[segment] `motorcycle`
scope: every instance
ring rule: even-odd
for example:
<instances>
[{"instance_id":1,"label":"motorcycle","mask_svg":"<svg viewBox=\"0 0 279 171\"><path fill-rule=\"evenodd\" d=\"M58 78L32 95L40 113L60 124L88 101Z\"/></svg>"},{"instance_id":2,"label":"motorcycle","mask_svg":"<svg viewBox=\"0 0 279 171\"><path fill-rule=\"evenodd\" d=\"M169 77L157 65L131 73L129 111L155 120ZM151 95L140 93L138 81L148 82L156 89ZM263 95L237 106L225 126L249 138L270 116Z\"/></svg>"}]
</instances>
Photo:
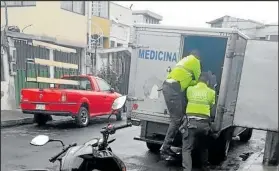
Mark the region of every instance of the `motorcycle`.
<instances>
[{"instance_id":1,"label":"motorcycle","mask_svg":"<svg viewBox=\"0 0 279 171\"><path fill-rule=\"evenodd\" d=\"M94 138L87 142L82 145L77 145L77 143L70 144L66 148L62 140L49 139L49 137L45 135L39 135L32 139L30 144L36 146L42 146L50 142L60 142L63 147L62 151L57 154L48 160L53 163L57 161L60 163L59 168L60 171L126 171L126 167L123 161L113 153L111 147L110 149L109 144L115 141L115 139L108 140L110 135L114 134L117 130L133 126L130 122L124 125L116 126L109 124L105 127L101 129L100 133L102 134L102 138ZM121 96L115 100L112 106L112 110L117 110L121 109L126 101L127 96ZM48 171L46 170L41 170L35 169L37 170L27 170L30 171Z\"/></svg>"}]
</instances>

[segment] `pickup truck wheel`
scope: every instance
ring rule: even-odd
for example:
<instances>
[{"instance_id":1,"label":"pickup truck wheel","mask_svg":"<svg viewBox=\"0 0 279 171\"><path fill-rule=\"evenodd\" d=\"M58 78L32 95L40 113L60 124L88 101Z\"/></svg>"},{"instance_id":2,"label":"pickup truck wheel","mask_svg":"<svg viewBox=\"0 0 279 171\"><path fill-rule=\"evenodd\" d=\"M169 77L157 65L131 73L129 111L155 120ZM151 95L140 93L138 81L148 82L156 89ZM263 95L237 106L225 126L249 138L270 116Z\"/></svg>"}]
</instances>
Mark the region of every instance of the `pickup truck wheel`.
<instances>
[{"instance_id":1,"label":"pickup truck wheel","mask_svg":"<svg viewBox=\"0 0 279 171\"><path fill-rule=\"evenodd\" d=\"M122 110L120 110L116 115L116 119L117 121L121 121L122 119Z\"/></svg>"},{"instance_id":2,"label":"pickup truck wheel","mask_svg":"<svg viewBox=\"0 0 279 171\"><path fill-rule=\"evenodd\" d=\"M239 135L240 141L244 142L248 142L251 138L252 137L253 129L249 128L248 128Z\"/></svg>"},{"instance_id":3,"label":"pickup truck wheel","mask_svg":"<svg viewBox=\"0 0 279 171\"><path fill-rule=\"evenodd\" d=\"M154 143L146 142L146 145L149 150L154 153L158 153L160 151L161 145L159 144Z\"/></svg>"},{"instance_id":4,"label":"pickup truck wheel","mask_svg":"<svg viewBox=\"0 0 279 171\"><path fill-rule=\"evenodd\" d=\"M44 126L45 125L47 121L51 120L51 118L50 120L51 116L40 114L35 114L34 117L34 122L38 124L38 126Z\"/></svg>"},{"instance_id":5,"label":"pickup truck wheel","mask_svg":"<svg viewBox=\"0 0 279 171\"><path fill-rule=\"evenodd\" d=\"M88 108L82 107L81 107L78 114L76 118L76 122L79 127L85 127L89 124L90 116L89 118L89 113L87 109Z\"/></svg>"}]
</instances>

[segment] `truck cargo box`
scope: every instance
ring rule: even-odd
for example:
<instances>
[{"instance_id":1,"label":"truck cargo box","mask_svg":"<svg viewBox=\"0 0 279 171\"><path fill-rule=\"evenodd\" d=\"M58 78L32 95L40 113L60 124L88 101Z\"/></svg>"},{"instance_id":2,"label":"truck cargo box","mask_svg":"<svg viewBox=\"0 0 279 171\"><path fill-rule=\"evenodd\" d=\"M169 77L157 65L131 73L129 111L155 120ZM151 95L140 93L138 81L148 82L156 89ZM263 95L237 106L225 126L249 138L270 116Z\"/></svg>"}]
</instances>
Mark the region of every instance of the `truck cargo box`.
<instances>
[{"instance_id":1,"label":"truck cargo box","mask_svg":"<svg viewBox=\"0 0 279 171\"><path fill-rule=\"evenodd\" d=\"M173 27L158 25L137 25L134 29L134 34L133 43L136 47L132 50L132 57L130 73L129 95L137 98L137 108L132 109L131 116L133 119L154 121L168 124L169 117L165 102L161 91L158 91L167 75L167 68L172 67L183 57L188 55L191 50L198 50L200 53L203 69L205 72L210 71L216 75L218 85L217 90L218 98L215 122L217 130L221 128L225 128L233 124L233 116L236 104L238 90L246 45L248 37L233 29L203 28L195 28Z\"/></svg>"}]
</instances>

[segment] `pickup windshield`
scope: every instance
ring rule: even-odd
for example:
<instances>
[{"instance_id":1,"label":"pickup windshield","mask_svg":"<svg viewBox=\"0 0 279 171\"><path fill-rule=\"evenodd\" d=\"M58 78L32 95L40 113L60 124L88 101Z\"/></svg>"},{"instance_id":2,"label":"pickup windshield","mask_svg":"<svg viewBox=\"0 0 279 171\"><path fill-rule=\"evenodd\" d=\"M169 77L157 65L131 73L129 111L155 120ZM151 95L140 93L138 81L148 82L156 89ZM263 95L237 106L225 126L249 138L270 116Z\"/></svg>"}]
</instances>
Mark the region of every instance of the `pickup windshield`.
<instances>
[{"instance_id":1,"label":"pickup windshield","mask_svg":"<svg viewBox=\"0 0 279 171\"><path fill-rule=\"evenodd\" d=\"M79 81L79 85L65 85L63 84L57 85L58 88L63 89L67 89L82 90L92 90L91 83L89 79L85 77L66 77L61 79L74 80Z\"/></svg>"}]
</instances>

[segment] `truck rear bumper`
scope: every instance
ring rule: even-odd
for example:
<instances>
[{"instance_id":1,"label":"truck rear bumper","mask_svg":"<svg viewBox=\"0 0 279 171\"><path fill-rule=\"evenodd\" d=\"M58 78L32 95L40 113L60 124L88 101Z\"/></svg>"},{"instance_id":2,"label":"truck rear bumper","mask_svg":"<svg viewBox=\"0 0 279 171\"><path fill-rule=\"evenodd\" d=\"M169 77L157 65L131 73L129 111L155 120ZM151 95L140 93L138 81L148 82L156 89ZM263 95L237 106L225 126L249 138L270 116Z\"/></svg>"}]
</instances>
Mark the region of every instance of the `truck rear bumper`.
<instances>
[{"instance_id":1,"label":"truck rear bumper","mask_svg":"<svg viewBox=\"0 0 279 171\"><path fill-rule=\"evenodd\" d=\"M163 143L163 141L149 139L143 138L136 136L138 137L134 137L134 140L142 141L150 143L158 144L162 145Z\"/></svg>"},{"instance_id":2,"label":"truck rear bumper","mask_svg":"<svg viewBox=\"0 0 279 171\"><path fill-rule=\"evenodd\" d=\"M73 113L69 112L53 111L36 110L35 110L23 110L21 111L25 114L42 114L49 115L64 116L72 116L72 117L74 116Z\"/></svg>"},{"instance_id":3,"label":"truck rear bumper","mask_svg":"<svg viewBox=\"0 0 279 171\"><path fill-rule=\"evenodd\" d=\"M130 117L133 122L133 120L138 121L140 120L147 121L162 123L169 124L170 120L169 115L168 115L161 113L157 113L145 111L132 111Z\"/></svg>"}]
</instances>

